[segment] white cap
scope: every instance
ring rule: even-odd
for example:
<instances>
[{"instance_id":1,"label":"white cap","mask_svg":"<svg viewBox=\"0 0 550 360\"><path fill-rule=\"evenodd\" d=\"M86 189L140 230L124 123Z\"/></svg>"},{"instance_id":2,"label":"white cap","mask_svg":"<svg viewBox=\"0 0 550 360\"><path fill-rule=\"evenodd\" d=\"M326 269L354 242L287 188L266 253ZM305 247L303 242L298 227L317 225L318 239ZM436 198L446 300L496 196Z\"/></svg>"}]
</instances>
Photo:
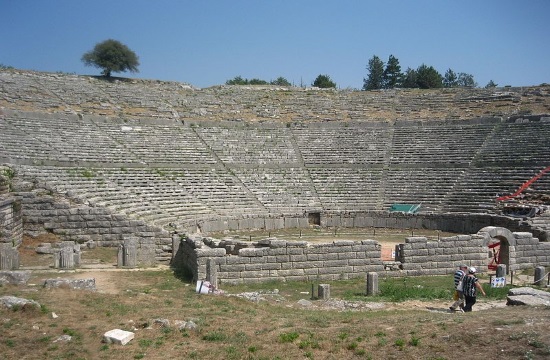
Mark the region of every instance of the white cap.
<instances>
[{"instance_id":1,"label":"white cap","mask_svg":"<svg viewBox=\"0 0 550 360\"><path fill-rule=\"evenodd\" d=\"M470 267L469 269L469 273L473 274L477 272L477 269L474 267Z\"/></svg>"}]
</instances>

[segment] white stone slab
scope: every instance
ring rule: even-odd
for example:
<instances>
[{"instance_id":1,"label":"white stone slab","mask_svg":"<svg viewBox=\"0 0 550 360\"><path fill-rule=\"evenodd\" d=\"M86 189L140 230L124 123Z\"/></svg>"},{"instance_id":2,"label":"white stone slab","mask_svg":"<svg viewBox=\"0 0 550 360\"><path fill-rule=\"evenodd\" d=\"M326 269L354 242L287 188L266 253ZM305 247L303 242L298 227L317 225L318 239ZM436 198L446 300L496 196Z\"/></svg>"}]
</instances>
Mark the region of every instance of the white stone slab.
<instances>
[{"instance_id":1,"label":"white stone slab","mask_svg":"<svg viewBox=\"0 0 550 360\"><path fill-rule=\"evenodd\" d=\"M114 329L109 331L104 334L103 341L106 343L111 343L116 344L125 345L134 338L134 333L132 332L126 331L119 329Z\"/></svg>"}]
</instances>

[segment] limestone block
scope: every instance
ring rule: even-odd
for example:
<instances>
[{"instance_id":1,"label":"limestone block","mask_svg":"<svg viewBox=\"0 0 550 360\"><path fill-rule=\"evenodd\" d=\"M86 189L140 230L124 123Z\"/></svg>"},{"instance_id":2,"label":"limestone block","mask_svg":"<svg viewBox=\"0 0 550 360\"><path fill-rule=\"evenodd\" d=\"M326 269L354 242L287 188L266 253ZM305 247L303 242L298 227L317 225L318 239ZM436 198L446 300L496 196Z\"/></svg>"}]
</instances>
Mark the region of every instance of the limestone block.
<instances>
[{"instance_id":1,"label":"limestone block","mask_svg":"<svg viewBox=\"0 0 550 360\"><path fill-rule=\"evenodd\" d=\"M307 255L290 255L290 261L293 262L303 262L307 261Z\"/></svg>"},{"instance_id":2,"label":"limestone block","mask_svg":"<svg viewBox=\"0 0 550 360\"><path fill-rule=\"evenodd\" d=\"M325 261L333 260L337 260L338 258L338 254L328 252L330 253L327 253L322 255L322 259Z\"/></svg>"},{"instance_id":3,"label":"limestone block","mask_svg":"<svg viewBox=\"0 0 550 360\"><path fill-rule=\"evenodd\" d=\"M64 288L93 291L97 291L96 290L95 278L83 279L69 279L58 278L54 279L46 279L44 282L44 288Z\"/></svg>"},{"instance_id":4,"label":"limestone block","mask_svg":"<svg viewBox=\"0 0 550 360\"><path fill-rule=\"evenodd\" d=\"M318 268L316 267L314 268L308 268L304 269L304 273L309 277L310 275L313 279L314 278L316 277L314 276L318 274Z\"/></svg>"},{"instance_id":5,"label":"limestone block","mask_svg":"<svg viewBox=\"0 0 550 360\"><path fill-rule=\"evenodd\" d=\"M115 329L108 331L104 334L103 338L103 342L110 344L116 344L125 345L131 341L134 337L134 333L132 332L126 331L119 329Z\"/></svg>"},{"instance_id":6,"label":"limestone block","mask_svg":"<svg viewBox=\"0 0 550 360\"><path fill-rule=\"evenodd\" d=\"M12 271L6 270L8 271L0 271L0 284L1 284L23 285L27 284L28 280L30 279L31 273L30 271Z\"/></svg>"},{"instance_id":7,"label":"limestone block","mask_svg":"<svg viewBox=\"0 0 550 360\"><path fill-rule=\"evenodd\" d=\"M290 256L288 255L277 255L276 258L276 262L281 263L286 263L290 261ZM317 260L319 259L315 259L313 260ZM308 259L309 261L309 258Z\"/></svg>"},{"instance_id":8,"label":"limestone block","mask_svg":"<svg viewBox=\"0 0 550 360\"><path fill-rule=\"evenodd\" d=\"M304 248L298 247L287 247L287 254L290 255L303 255L304 253Z\"/></svg>"},{"instance_id":9,"label":"limestone block","mask_svg":"<svg viewBox=\"0 0 550 360\"><path fill-rule=\"evenodd\" d=\"M352 251L348 251L350 252L346 252L338 253L338 259L340 260L351 259L355 259L357 255L357 253Z\"/></svg>"},{"instance_id":10,"label":"limestone block","mask_svg":"<svg viewBox=\"0 0 550 360\"><path fill-rule=\"evenodd\" d=\"M428 241L426 237L407 237L406 239L405 237L405 242L409 244L412 243L427 243L427 241Z\"/></svg>"},{"instance_id":11,"label":"limestone block","mask_svg":"<svg viewBox=\"0 0 550 360\"><path fill-rule=\"evenodd\" d=\"M264 263L262 264L257 264L259 265L261 270L279 270L281 267L279 263ZM248 265L244 266L247 267L248 267Z\"/></svg>"},{"instance_id":12,"label":"limestone block","mask_svg":"<svg viewBox=\"0 0 550 360\"><path fill-rule=\"evenodd\" d=\"M197 248L195 251L198 257L216 257L225 256L227 251L223 248ZM245 249L241 249L241 250L245 250ZM246 249L246 250L250 250L248 249Z\"/></svg>"},{"instance_id":13,"label":"limestone block","mask_svg":"<svg viewBox=\"0 0 550 360\"><path fill-rule=\"evenodd\" d=\"M245 266L245 270L243 271L258 271L262 270L264 264L262 263L258 264L246 264Z\"/></svg>"},{"instance_id":14,"label":"limestone block","mask_svg":"<svg viewBox=\"0 0 550 360\"><path fill-rule=\"evenodd\" d=\"M546 306L550 306L550 293L541 290L525 287L519 288L510 289L507 298L507 305L524 305L539 306L543 305Z\"/></svg>"},{"instance_id":15,"label":"limestone block","mask_svg":"<svg viewBox=\"0 0 550 360\"><path fill-rule=\"evenodd\" d=\"M263 248L244 248L239 250L239 256L246 257L263 257L263 256L268 254L267 249Z\"/></svg>"},{"instance_id":16,"label":"limestone block","mask_svg":"<svg viewBox=\"0 0 550 360\"><path fill-rule=\"evenodd\" d=\"M3 296L1 297L0 298L0 305L9 309L13 308L14 306L19 307L25 307L30 306L38 308L40 308L40 304L34 300L30 300L13 296Z\"/></svg>"},{"instance_id":17,"label":"limestone block","mask_svg":"<svg viewBox=\"0 0 550 360\"><path fill-rule=\"evenodd\" d=\"M279 248L269 248L268 253L268 255L273 256L287 255L287 250L286 245L285 247Z\"/></svg>"},{"instance_id":18,"label":"limestone block","mask_svg":"<svg viewBox=\"0 0 550 360\"><path fill-rule=\"evenodd\" d=\"M528 239L533 238L533 237L532 233L528 232L514 232L513 235L515 239Z\"/></svg>"}]
</instances>

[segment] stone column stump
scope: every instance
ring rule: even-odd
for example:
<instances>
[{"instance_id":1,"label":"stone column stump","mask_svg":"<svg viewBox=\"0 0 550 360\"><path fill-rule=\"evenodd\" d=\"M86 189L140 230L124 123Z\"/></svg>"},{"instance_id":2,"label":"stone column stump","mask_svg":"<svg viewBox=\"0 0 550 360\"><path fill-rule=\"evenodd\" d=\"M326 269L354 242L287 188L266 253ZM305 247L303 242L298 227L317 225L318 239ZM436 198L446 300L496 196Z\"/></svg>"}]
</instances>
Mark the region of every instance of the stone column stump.
<instances>
[{"instance_id":1,"label":"stone column stump","mask_svg":"<svg viewBox=\"0 0 550 360\"><path fill-rule=\"evenodd\" d=\"M543 283L545 272L545 267L541 266L538 266L535 268L534 285L541 286L543 285Z\"/></svg>"},{"instance_id":2,"label":"stone column stump","mask_svg":"<svg viewBox=\"0 0 550 360\"><path fill-rule=\"evenodd\" d=\"M137 239L126 239L123 244L119 246L117 257L117 267L135 268L137 265Z\"/></svg>"},{"instance_id":3,"label":"stone column stump","mask_svg":"<svg viewBox=\"0 0 550 360\"><path fill-rule=\"evenodd\" d=\"M329 300L330 298L330 284L319 284L318 287L318 298L321 300Z\"/></svg>"},{"instance_id":4,"label":"stone column stump","mask_svg":"<svg viewBox=\"0 0 550 360\"><path fill-rule=\"evenodd\" d=\"M379 293L378 280L378 273L374 272L369 272L367 273L366 286L366 295L369 296L373 296L378 294Z\"/></svg>"},{"instance_id":5,"label":"stone column stump","mask_svg":"<svg viewBox=\"0 0 550 360\"><path fill-rule=\"evenodd\" d=\"M8 243L0 243L0 270L17 270L19 267L19 254L18 250L14 248Z\"/></svg>"},{"instance_id":6,"label":"stone column stump","mask_svg":"<svg viewBox=\"0 0 550 360\"><path fill-rule=\"evenodd\" d=\"M75 269L74 258L74 252L73 248L69 247L63 247L54 253L54 267L60 269Z\"/></svg>"}]
</instances>

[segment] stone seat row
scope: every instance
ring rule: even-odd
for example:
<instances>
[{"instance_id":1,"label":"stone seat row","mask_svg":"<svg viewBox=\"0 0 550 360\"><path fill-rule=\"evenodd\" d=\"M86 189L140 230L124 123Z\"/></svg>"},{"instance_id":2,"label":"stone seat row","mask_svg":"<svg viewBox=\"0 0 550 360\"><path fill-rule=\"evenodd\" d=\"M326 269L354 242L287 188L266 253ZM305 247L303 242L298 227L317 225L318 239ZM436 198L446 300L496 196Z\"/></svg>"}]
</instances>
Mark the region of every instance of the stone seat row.
<instances>
[{"instance_id":1,"label":"stone seat row","mask_svg":"<svg viewBox=\"0 0 550 360\"><path fill-rule=\"evenodd\" d=\"M485 212L495 206L497 197L504 194L512 194L525 182L538 173L541 169L537 170L527 167L514 167L510 168L471 168L467 170L462 180L458 182L454 190L449 196L443 209L447 211L456 211ZM537 181L531 187L546 191L550 191L550 181L546 179L543 181Z\"/></svg>"},{"instance_id":2,"label":"stone seat row","mask_svg":"<svg viewBox=\"0 0 550 360\"><path fill-rule=\"evenodd\" d=\"M212 152L220 151L218 155L228 164L244 162L251 164L282 163L298 161L297 153L301 152L306 164L341 163L384 163L389 155L392 164L433 162L435 156L439 162L468 163L475 155L476 161L520 161L541 162L545 160L550 147L546 139L550 132L550 123L502 124L487 139L482 129L487 129L487 124L480 125L476 144L461 140L425 142L421 140L430 133L425 132L415 138L410 133L405 141L399 142L394 134L392 147L386 144L365 142L360 146L357 138L350 129L331 130L326 134L347 133L348 141L318 141L304 135L296 135L297 150L289 139L278 144L279 152L268 143L257 142L250 150L246 145L238 143L233 148L225 146L230 139L220 138L208 148L193 131L179 127L157 127L158 131L173 132L173 138L162 137L157 141L152 141L142 134L137 137L114 138L106 132L104 123L99 127L81 120L74 116L56 116L48 115L44 119L16 117L0 119L0 126L7 136L0 149L3 158L19 158L18 144L26 144L29 151L23 152L25 158L56 160L101 162L105 161L134 163L144 161L148 162L161 161L169 162L213 164L218 162ZM513 136L505 136L500 132L511 127L518 128ZM231 136L235 137L239 133L236 129ZM285 128L276 131L290 133ZM458 131L465 127L453 126ZM410 126L408 130L421 129ZM484 140L487 146L480 146Z\"/></svg>"}]
</instances>

